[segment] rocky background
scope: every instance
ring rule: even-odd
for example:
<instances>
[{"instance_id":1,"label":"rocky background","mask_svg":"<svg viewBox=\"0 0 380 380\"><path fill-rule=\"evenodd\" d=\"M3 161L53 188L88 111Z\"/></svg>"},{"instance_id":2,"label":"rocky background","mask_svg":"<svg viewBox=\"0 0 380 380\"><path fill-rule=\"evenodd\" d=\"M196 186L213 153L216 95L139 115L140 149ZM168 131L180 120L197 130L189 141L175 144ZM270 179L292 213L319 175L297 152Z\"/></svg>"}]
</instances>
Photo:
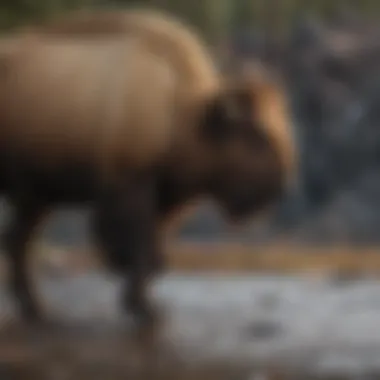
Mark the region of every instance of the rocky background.
<instances>
[{"instance_id":1,"label":"rocky background","mask_svg":"<svg viewBox=\"0 0 380 380\"><path fill-rule=\"evenodd\" d=\"M278 216L270 225L280 230L289 230L291 238L326 242L341 241L356 243L374 243L379 241L380 173L380 64L380 30L376 24L360 18L354 13L342 12L329 23L323 24L311 18L301 18L292 31L288 43L276 57L276 63L286 78L293 107L296 134L302 151L299 188L283 204Z\"/></svg>"}]
</instances>

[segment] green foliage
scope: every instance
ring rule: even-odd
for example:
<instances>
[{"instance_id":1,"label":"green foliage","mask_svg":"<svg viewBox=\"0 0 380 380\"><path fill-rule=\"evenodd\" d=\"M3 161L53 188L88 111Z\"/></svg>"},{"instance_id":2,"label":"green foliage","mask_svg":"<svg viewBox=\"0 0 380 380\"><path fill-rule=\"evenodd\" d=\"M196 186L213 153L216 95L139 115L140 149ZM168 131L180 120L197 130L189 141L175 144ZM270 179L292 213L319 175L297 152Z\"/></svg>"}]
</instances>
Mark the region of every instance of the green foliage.
<instances>
[{"instance_id":1,"label":"green foliage","mask_svg":"<svg viewBox=\"0 0 380 380\"><path fill-rule=\"evenodd\" d=\"M139 4L163 8L179 15L198 27L203 31L206 38L214 42L227 34L237 26L257 25L269 29L271 33L283 34L300 11L306 11L315 13L325 18L330 16L339 6L351 4L370 15L376 15L380 10L380 2L376 0L360 0L360 2L353 0L228 0L1 0L0 11L0 28L4 29L43 19L53 14L70 9L99 6L125 6Z\"/></svg>"},{"instance_id":2,"label":"green foliage","mask_svg":"<svg viewBox=\"0 0 380 380\"><path fill-rule=\"evenodd\" d=\"M92 0L2 0L0 7L0 28L5 29L30 22L41 20L51 15L67 9L73 9L85 6L91 6L93 2Z\"/></svg>"}]
</instances>

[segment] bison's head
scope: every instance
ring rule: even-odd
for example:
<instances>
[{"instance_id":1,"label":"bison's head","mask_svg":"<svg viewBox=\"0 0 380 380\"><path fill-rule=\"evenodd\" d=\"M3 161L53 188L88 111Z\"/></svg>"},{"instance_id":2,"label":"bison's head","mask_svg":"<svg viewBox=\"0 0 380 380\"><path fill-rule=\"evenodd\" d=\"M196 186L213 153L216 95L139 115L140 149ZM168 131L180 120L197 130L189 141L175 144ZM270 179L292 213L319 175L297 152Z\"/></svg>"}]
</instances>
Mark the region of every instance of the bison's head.
<instances>
[{"instance_id":1,"label":"bison's head","mask_svg":"<svg viewBox=\"0 0 380 380\"><path fill-rule=\"evenodd\" d=\"M207 186L209 191L219 202L227 212L228 216L234 220L241 220L271 204L280 199L295 175L295 149L290 117L288 111L286 97L279 84L260 73L252 72L230 82L210 101L206 108L201 129L202 139L206 143L212 163L209 173Z\"/></svg>"}]
</instances>

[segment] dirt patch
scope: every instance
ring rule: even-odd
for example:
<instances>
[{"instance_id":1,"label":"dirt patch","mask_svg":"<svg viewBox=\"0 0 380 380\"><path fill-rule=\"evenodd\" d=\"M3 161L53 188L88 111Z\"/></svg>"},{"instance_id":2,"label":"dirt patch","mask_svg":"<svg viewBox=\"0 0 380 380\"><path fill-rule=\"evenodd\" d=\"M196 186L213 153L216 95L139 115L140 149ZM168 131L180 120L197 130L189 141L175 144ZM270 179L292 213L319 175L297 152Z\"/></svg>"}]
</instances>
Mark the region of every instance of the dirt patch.
<instances>
[{"instance_id":1,"label":"dirt patch","mask_svg":"<svg viewBox=\"0 0 380 380\"><path fill-rule=\"evenodd\" d=\"M165 252L169 271L178 271L186 273L196 273L200 271L223 273L267 273L290 274L314 273L319 274L333 274L341 277L380 276L380 247L329 246L325 247L284 244L277 243L263 246L237 243L195 243L172 242L167 245ZM54 271L68 271L75 274L101 269L102 265L101 255L92 248L80 249L66 249L62 247L55 247L39 245L34 248L33 253L37 267ZM4 271L4 265L0 260L0 276Z\"/></svg>"}]
</instances>

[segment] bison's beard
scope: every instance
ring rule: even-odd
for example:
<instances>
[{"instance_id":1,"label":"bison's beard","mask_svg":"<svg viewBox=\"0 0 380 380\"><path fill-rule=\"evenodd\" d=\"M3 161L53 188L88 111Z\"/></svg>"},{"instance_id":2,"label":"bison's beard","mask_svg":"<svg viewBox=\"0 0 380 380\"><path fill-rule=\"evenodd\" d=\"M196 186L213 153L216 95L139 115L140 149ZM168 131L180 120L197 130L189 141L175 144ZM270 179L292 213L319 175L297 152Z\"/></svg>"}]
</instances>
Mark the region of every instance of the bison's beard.
<instances>
[{"instance_id":1,"label":"bison's beard","mask_svg":"<svg viewBox=\"0 0 380 380\"><path fill-rule=\"evenodd\" d=\"M271 207L269 206L274 206L277 202L281 200L284 192L284 188L281 178L272 177L270 180L263 182L257 182L250 185L248 184L239 184L235 182L232 186L220 187L217 196L227 218L231 222L240 224Z\"/></svg>"},{"instance_id":2,"label":"bison's beard","mask_svg":"<svg viewBox=\"0 0 380 380\"><path fill-rule=\"evenodd\" d=\"M265 196L258 196L250 199L238 199L235 201L224 203L223 207L227 218L231 222L240 224L245 223L249 219L262 212L266 211L269 207L275 205L277 197Z\"/></svg>"}]
</instances>

